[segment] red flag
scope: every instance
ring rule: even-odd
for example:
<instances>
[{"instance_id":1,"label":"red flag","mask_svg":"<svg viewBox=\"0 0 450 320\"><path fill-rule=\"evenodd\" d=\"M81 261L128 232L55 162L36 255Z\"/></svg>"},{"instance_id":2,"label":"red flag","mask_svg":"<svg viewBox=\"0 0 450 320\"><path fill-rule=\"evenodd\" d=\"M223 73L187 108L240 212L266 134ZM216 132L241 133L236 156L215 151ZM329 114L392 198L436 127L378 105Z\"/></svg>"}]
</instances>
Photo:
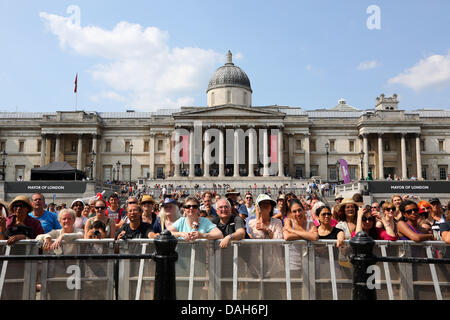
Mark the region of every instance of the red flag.
<instances>
[{"instance_id":1,"label":"red flag","mask_svg":"<svg viewBox=\"0 0 450 320\"><path fill-rule=\"evenodd\" d=\"M271 163L275 163L278 162L277 156L278 152L278 136L276 135L271 135L270 138L270 161Z\"/></svg>"},{"instance_id":2,"label":"red flag","mask_svg":"<svg viewBox=\"0 0 450 320\"><path fill-rule=\"evenodd\" d=\"M75 83L74 92L75 94L77 91L77 78L78 74L76 74L75 82L73 83Z\"/></svg>"},{"instance_id":3,"label":"red flag","mask_svg":"<svg viewBox=\"0 0 450 320\"><path fill-rule=\"evenodd\" d=\"M182 135L181 138L181 161L184 163L188 163L189 161L189 135Z\"/></svg>"}]
</instances>

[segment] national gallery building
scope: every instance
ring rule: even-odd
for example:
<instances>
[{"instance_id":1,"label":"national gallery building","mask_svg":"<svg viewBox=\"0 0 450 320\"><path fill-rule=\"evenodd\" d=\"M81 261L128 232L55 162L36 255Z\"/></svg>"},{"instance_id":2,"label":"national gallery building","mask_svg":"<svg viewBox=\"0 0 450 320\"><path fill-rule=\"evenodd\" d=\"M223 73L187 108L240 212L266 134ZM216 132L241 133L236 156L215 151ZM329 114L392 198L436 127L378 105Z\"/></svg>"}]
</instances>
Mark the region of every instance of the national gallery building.
<instances>
[{"instance_id":1,"label":"national gallery building","mask_svg":"<svg viewBox=\"0 0 450 320\"><path fill-rule=\"evenodd\" d=\"M304 110L300 107L280 106L252 106L252 87L246 73L232 62L232 54L228 52L226 63L215 71L210 80L206 92L206 106L184 107L177 109L162 109L155 112L87 112L83 111L29 112L0 112L0 150L2 157L0 163L7 181L20 179L30 180L31 169L44 166L53 162L64 161L95 179L104 181L148 179L149 183L170 183L187 185L193 183L232 183L238 181L247 184L289 183L314 176L332 182L342 178L338 160L345 160L350 178L356 180L370 176L374 179L384 179L389 176L410 179L447 180L450 161L450 110L436 110L422 109L411 111L399 109L397 95L387 97L382 94L374 100L374 109L362 110L347 104L346 100L340 99L336 106L314 110Z\"/></svg>"}]
</instances>

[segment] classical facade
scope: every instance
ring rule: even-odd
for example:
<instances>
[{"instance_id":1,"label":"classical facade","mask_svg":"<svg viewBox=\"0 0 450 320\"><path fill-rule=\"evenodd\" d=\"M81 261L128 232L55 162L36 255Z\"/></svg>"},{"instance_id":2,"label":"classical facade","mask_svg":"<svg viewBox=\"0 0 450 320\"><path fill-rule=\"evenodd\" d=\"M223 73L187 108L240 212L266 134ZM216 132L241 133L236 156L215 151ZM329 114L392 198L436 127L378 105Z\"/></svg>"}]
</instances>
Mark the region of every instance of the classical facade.
<instances>
[{"instance_id":1,"label":"classical facade","mask_svg":"<svg viewBox=\"0 0 450 320\"><path fill-rule=\"evenodd\" d=\"M144 178L157 183L217 181L249 181L269 184L273 181L286 183L319 175L322 180L337 181L339 175L337 163L341 158L347 162L350 177L355 180L371 175L375 180L388 177L447 180L450 161L450 110L433 110L423 109L411 111L398 109L398 96L386 97L382 94L376 98L373 109L361 110L340 99L335 107L310 110L288 106L253 106L251 85L246 73L232 63L232 53L228 52L226 63L212 75L206 93L207 106L159 110L155 112L106 112L60 111L48 113L37 112L29 113L0 112L0 152L6 151L5 162L6 180L16 180L20 176L29 181L31 169L57 161L65 161L96 179L129 181Z\"/></svg>"}]
</instances>

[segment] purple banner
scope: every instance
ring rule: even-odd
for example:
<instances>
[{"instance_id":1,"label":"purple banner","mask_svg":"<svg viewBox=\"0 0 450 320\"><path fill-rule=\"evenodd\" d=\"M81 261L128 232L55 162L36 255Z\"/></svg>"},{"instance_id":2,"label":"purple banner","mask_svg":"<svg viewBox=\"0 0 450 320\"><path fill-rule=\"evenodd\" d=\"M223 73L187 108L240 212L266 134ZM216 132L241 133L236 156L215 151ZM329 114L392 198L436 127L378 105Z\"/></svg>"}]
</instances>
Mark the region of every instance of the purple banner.
<instances>
[{"instance_id":1,"label":"purple banner","mask_svg":"<svg viewBox=\"0 0 450 320\"><path fill-rule=\"evenodd\" d=\"M350 183L351 181L349 173L348 166L347 162L343 159L339 159L340 164L340 168L341 174L344 180L344 183Z\"/></svg>"}]
</instances>

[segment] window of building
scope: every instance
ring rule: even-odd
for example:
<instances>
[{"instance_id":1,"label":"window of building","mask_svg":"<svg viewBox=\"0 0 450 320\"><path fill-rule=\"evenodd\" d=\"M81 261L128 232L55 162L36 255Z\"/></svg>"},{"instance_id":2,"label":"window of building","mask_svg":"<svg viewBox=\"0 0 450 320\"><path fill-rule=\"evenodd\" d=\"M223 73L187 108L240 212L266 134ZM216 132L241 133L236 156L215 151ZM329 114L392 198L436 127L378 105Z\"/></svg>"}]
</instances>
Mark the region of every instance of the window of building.
<instances>
[{"instance_id":1,"label":"window of building","mask_svg":"<svg viewBox=\"0 0 450 320\"><path fill-rule=\"evenodd\" d=\"M310 174L311 172L311 176L317 176L318 174L318 166L316 165L311 165L310 170L311 170Z\"/></svg>"},{"instance_id":2,"label":"window of building","mask_svg":"<svg viewBox=\"0 0 450 320\"><path fill-rule=\"evenodd\" d=\"M24 179L25 167L24 165L16 165L15 168L15 179L16 181Z\"/></svg>"},{"instance_id":3,"label":"window of building","mask_svg":"<svg viewBox=\"0 0 450 320\"><path fill-rule=\"evenodd\" d=\"M448 169L447 166L439 166L439 179L442 180L446 180L447 178L447 173Z\"/></svg>"},{"instance_id":4,"label":"window of building","mask_svg":"<svg viewBox=\"0 0 450 320\"><path fill-rule=\"evenodd\" d=\"M349 152L355 152L355 140L349 140Z\"/></svg>"},{"instance_id":5,"label":"window of building","mask_svg":"<svg viewBox=\"0 0 450 320\"><path fill-rule=\"evenodd\" d=\"M111 181L115 178L112 175L112 165L106 165L104 166L103 167L103 177L104 181L110 180Z\"/></svg>"},{"instance_id":6,"label":"window of building","mask_svg":"<svg viewBox=\"0 0 450 320\"><path fill-rule=\"evenodd\" d=\"M6 141L0 141L0 152L5 151L6 149Z\"/></svg>"},{"instance_id":7,"label":"window of building","mask_svg":"<svg viewBox=\"0 0 450 320\"><path fill-rule=\"evenodd\" d=\"M356 177L357 170L357 166L351 165L348 166L349 175L351 180L357 180L357 175Z\"/></svg>"},{"instance_id":8,"label":"window of building","mask_svg":"<svg viewBox=\"0 0 450 320\"><path fill-rule=\"evenodd\" d=\"M444 140L438 140L439 150L439 152L443 152L444 150Z\"/></svg>"},{"instance_id":9,"label":"window of building","mask_svg":"<svg viewBox=\"0 0 450 320\"><path fill-rule=\"evenodd\" d=\"M330 148L330 152L332 152L336 151L335 146L335 140L333 139L334 140L329 140Z\"/></svg>"},{"instance_id":10,"label":"window of building","mask_svg":"<svg viewBox=\"0 0 450 320\"><path fill-rule=\"evenodd\" d=\"M425 147L425 140L420 140L420 151L424 152L425 150L426 152Z\"/></svg>"},{"instance_id":11,"label":"window of building","mask_svg":"<svg viewBox=\"0 0 450 320\"><path fill-rule=\"evenodd\" d=\"M214 105L215 103L215 95L213 91L211 94L211 105Z\"/></svg>"},{"instance_id":12,"label":"window of building","mask_svg":"<svg viewBox=\"0 0 450 320\"><path fill-rule=\"evenodd\" d=\"M164 178L164 167L162 166L158 166L156 167L157 173L157 178L160 179Z\"/></svg>"},{"instance_id":13,"label":"window of building","mask_svg":"<svg viewBox=\"0 0 450 320\"><path fill-rule=\"evenodd\" d=\"M426 166L422 166L422 177L425 181L427 178L427 173L428 167Z\"/></svg>"},{"instance_id":14,"label":"window of building","mask_svg":"<svg viewBox=\"0 0 450 320\"><path fill-rule=\"evenodd\" d=\"M337 182L337 170L336 166L329 166L328 169L328 174L329 180L332 180L330 181L336 180Z\"/></svg>"},{"instance_id":15,"label":"window of building","mask_svg":"<svg viewBox=\"0 0 450 320\"><path fill-rule=\"evenodd\" d=\"M25 152L24 151L24 141L19 141L19 148L18 152L21 153Z\"/></svg>"},{"instance_id":16,"label":"window of building","mask_svg":"<svg viewBox=\"0 0 450 320\"><path fill-rule=\"evenodd\" d=\"M316 151L316 141L314 140L310 140L310 152L312 152Z\"/></svg>"},{"instance_id":17,"label":"window of building","mask_svg":"<svg viewBox=\"0 0 450 320\"><path fill-rule=\"evenodd\" d=\"M163 151L163 140L158 140L157 143L157 151Z\"/></svg>"},{"instance_id":18,"label":"window of building","mask_svg":"<svg viewBox=\"0 0 450 320\"><path fill-rule=\"evenodd\" d=\"M243 104L246 105L248 104L248 101L247 92L244 92L243 97Z\"/></svg>"},{"instance_id":19,"label":"window of building","mask_svg":"<svg viewBox=\"0 0 450 320\"><path fill-rule=\"evenodd\" d=\"M390 142L388 141L384 141L384 151L391 151L390 144Z\"/></svg>"},{"instance_id":20,"label":"window of building","mask_svg":"<svg viewBox=\"0 0 450 320\"><path fill-rule=\"evenodd\" d=\"M130 152L130 143L131 145L130 141L125 141L125 152Z\"/></svg>"},{"instance_id":21,"label":"window of building","mask_svg":"<svg viewBox=\"0 0 450 320\"><path fill-rule=\"evenodd\" d=\"M42 146L42 140L38 140L37 143L37 152L41 152Z\"/></svg>"},{"instance_id":22,"label":"window of building","mask_svg":"<svg viewBox=\"0 0 450 320\"><path fill-rule=\"evenodd\" d=\"M302 140L298 139L297 141L296 139L296 148L294 148L298 151L302 150Z\"/></svg>"},{"instance_id":23,"label":"window of building","mask_svg":"<svg viewBox=\"0 0 450 320\"><path fill-rule=\"evenodd\" d=\"M71 147L70 152L77 152L77 147L78 141L74 139L74 140L71 141Z\"/></svg>"},{"instance_id":24,"label":"window of building","mask_svg":"<svg viewBox=\"0 0 450 320\"><path fill-rule=\"evenodd\" d=\"M141 168L141 176L146 178L150 178L150 174L149 167L148 165L142 165Z\"/></svg>"},{"instance_id":25,"label":"window of building","mask_svg":"<svg viewBox=\"0 0 450 320\"><path fill-rule=\"evenodd\" d=\"M295 178L297 179L304 178L303 172L304 172L303 166L297 165L295 169Z\"/></svg>"},{"instance_id":26,"label":"window of building","mask_svg":"<svg viewBox=\"0 0 450 320\"><path fill-rule=\"evenodd\" d=\"M149 141L147 140L145 140L144 143L143 151L145 152L149 152Z\"/></svg>"},{"instance_id":27,"label":"window of building","mask_svg":"<svg viewBox=\"0 0 450 320\"><path fill-rule=\"evenodd\" d=\"M130 165L123 165L122 168L122 178L123 176L122 180L125 181L130 181L130 177L131 171Z\"/></svg>"},{"instance_id":28,"label":"window of building","mask_svg":"<svg viewBox=\"0 0 450 320\"><path fill-rule=\"evenodd\" d=\"M106 140L105 143L105 152L111 152L111 142L110 140Z\"/></svg>"},{"instance_id":29,"label":"window of building","mask_svg":"<svg viewBox=\"0 0 450 320\"><path fill-rule=\"evenodd\" d=\"M227 90L226 95L227 103L230 104L231 104L231 91L229 90Z\"/></svg>"}]
</instances>

